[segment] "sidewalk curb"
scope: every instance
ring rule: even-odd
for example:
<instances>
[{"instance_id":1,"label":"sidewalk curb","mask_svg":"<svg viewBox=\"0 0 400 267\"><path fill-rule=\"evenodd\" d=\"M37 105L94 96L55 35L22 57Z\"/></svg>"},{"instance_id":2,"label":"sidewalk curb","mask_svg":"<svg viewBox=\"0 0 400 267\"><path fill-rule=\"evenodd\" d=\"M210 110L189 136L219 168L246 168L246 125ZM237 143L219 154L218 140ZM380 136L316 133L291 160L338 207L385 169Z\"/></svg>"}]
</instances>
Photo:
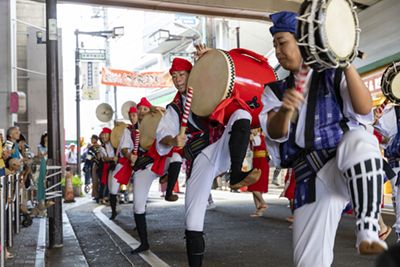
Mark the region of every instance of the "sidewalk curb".
<instances>
[{"instance_id":1,"label":"sidewalk curb","mask_svg":"<svg viewBox=\"0 0 400 267\"><path fill-rule=\"evenodd\" d=\"M40 223L37 241L35 267L44 267L45 265L45 256L47 247L46 244L46 239L47 241L46 235L46 231L47 219L48 218L44 217L40 219Z\"/></svg>"}]
</instances>

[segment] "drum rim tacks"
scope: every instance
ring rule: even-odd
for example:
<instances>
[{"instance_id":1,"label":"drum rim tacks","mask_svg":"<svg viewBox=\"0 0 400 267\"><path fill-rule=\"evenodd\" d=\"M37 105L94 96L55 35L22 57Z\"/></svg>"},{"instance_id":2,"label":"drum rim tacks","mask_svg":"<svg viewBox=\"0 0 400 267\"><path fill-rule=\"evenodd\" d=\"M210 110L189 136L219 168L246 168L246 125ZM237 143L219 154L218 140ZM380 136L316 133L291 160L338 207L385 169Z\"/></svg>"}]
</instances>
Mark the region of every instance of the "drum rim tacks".
<instances>
[{"instance_id":1,"label":"drum rim tacks","mask_svg":"<svg viewBox=\"0 0 400 267\"><path fill-rule=\"evenodd\" d=\"M392 83L394 79L397 75L400 75L400 60L394 62L388 67L387 67L382 76L381 85L381 90L384 96L393 103L396 104L400 104L400 98L395 97L392 93Z\"/></svg>"},{"instance_id":2,"label":"drum rim tacks","mask_svg":"<svg viewBox=\"0 0 400 267\"><path fill-rule=\"evenodd\" d=\"M298 21L296 28L296 37L298 41L298 45L306 64L320 72L329 68L348 67L358 54L357 49L359 42L359 35L360 31L357 14L354 9L356 8L351 0L342 0L348 3L355 23L356 33L355 42L353 52L345 57L340 57L333 52L327 41L324 18L328 7L331 2L337 0L315 0L311 1L306 1L301 5L297 19ZM312 38L308 38L311 31L314 35ZM313 21L312 26L308 25L308 21ZM317 36L319 40L316 40L315 35ZM305 31L306 24L308 29ZM303 33L307 31L307 35ZM307 37L307 42L305 41Z\"/></svg>"}]
</instances>

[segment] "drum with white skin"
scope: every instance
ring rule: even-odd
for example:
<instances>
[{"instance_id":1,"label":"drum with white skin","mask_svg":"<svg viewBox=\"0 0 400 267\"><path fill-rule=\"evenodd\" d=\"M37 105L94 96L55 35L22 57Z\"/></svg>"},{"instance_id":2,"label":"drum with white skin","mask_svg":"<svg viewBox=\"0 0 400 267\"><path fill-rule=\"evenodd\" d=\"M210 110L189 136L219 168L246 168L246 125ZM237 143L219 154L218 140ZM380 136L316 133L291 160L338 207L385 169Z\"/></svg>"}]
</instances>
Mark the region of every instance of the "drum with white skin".
<instances>
[{"instance_id":1,"label":"drum with white skin","mask_svg":"<svg viewBox=\"0 0 400 267\"><path fill-rule=\"evenodd\" d=\"M392 63L384 72L382 78L381 84L381 88L382 92L386 98L395 104L400 104L400 61L399 61Z\"/></svg>"},{"instance_id":2,"label":"drum with white skin","mask_svg":"<svg viewBox=\"0 0 400 267\"><path fill-rule=\"evenodd\" d=\"M306 65L308 65L314 69L321 71L328 68L348 67L358 54L357 48L359 43L359 37L360 29L357 14L352 0L313 0L311 1L304 1L300 8L296 32L296 36L301 53Z\"/></svg>"}]
</instances>

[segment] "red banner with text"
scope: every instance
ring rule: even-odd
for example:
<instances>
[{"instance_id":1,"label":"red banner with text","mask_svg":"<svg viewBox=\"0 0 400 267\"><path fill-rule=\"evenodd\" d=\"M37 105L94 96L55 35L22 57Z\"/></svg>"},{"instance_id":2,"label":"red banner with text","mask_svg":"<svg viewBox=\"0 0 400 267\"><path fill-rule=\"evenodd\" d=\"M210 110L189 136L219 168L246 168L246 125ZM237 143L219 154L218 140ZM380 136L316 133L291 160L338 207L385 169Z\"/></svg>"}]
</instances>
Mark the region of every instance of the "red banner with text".
<instances>
[{"instance_id":1,"label":"red banner with text","mask_svg":"<svg viewBox=\"0 0 400 267\"><path fill-rule=\"evenodd\" d=\"M173 87L172 78L168 71L162 72L153 72L133 73L128 71L106 68L103 67L102 71L101 82L102 84L114 86L136 87L149 88L164 88Z\"/></svg>"}]
</instances>

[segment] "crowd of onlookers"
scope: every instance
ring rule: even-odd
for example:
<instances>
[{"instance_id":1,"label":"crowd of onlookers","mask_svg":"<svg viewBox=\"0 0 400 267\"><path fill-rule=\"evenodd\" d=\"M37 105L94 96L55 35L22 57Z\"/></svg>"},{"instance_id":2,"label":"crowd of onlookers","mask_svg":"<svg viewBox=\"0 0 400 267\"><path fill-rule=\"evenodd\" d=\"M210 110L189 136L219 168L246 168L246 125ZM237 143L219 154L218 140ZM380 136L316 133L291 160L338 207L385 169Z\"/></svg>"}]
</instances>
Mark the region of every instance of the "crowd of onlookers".
<instances>
[{"instance_id":1,"label":"crowd of onlookers","mask_svg":"<svg viewBox=\"0 0 400 267\"><path fill-rule=\"evenodd\" d=\"M27 143L26 137L21 133L18 127L13 126L7 129L5 136L0 132L0 149L1 153L0 164L0 176L7 176L11 174L19 174L19 186L21 195L26 193L26 189L30 187L31 183L31 173L35 171L35 166L33 158L33 154L29 151L29 146ZM38 150L38 157L39 159L43 157L47 158L47 133L45 132L41 137L41 141ZM27 210L26 205L27 199L23 198L26 200L20 203L20 211L24 214ZM13 258L12 253L6 252L6 258L8 259ZM13 194L15 194L15 188L13 188Z\"/></svg>"}]
</instances>

